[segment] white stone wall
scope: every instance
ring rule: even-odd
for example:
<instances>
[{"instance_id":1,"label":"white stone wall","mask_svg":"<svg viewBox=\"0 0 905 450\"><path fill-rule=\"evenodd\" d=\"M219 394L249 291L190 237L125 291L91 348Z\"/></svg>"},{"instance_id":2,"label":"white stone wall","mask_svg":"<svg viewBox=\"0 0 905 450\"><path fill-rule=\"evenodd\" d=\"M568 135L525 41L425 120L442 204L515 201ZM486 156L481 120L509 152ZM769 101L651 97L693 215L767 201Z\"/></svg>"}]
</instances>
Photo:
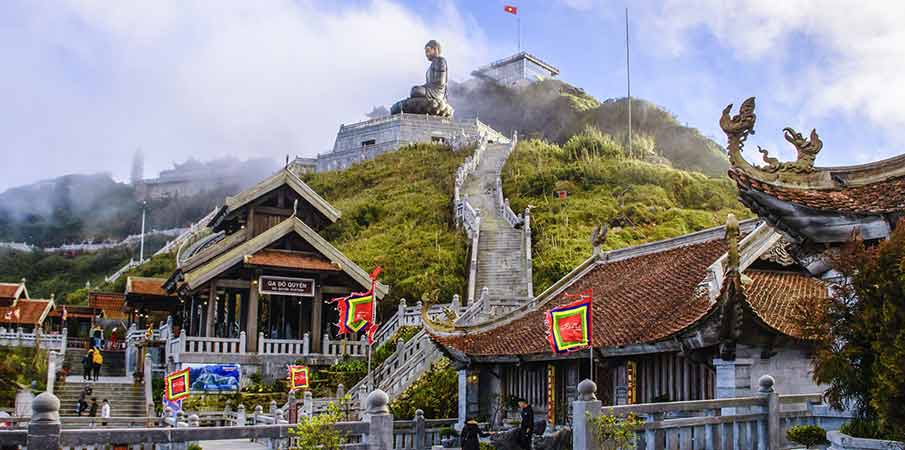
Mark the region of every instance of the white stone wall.
<instances>
[{"instance_id":1,"label":"white stone wall","mask_svg":"<svg viewBox=\"0 0 905 450\"><path fill-rule=\"evenodd\" d=\"M724 398L755 395L759 387L758 381L762 375L771 375L775 378L774 390L780 394L808 394L822 392L825 388L818 385L812 380L813 368L806 346L799 344L788 344L775 349L776 354L768 359L761 359L761 347L738 346L735 361L714 360L716 371L716 398Z\"/></svg>"}]
</instances>

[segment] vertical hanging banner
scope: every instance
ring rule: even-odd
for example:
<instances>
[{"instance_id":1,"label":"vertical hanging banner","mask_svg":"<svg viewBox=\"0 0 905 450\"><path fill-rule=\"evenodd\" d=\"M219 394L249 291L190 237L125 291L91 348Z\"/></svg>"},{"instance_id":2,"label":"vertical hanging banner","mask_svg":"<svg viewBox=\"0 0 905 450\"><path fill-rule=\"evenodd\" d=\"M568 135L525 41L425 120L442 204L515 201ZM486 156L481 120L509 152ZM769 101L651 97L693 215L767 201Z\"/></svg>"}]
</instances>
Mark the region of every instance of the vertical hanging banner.
<instances>
[{"instance_id":1,"label":"vertical hanging banner","mask_svg":"<svg viewBox=\"0 0 905 450\"><path fill-rule=\"evenodd\" d=\"M190 394L190 372L188 368L173 372L165 377L165 391L167 400L174 402L187 398Z\"/></svg>"},{"instance_id":2,"label":"vertical hanging banner","mask_svg":"<svg viewBox=\"0 0 905 450\"><path fill-rule=\"evenodd\" d=\"M548 340L554 353L563 354L590 348L592 333L591 329L592 321L592 294L589 290L577 295L566 294L567 297L580 297L580 299L568 304L550 309L545 318Z\"/></svg>"},{"instance_id":3,"label":"vertical hanging banner","mask_svg":"<svg viewBox=\"0 0 905 450\"><path fill-rule=\"evenodd\" d=\"M310 370L307 366L295 365L288 366L289 372L290 391L294 391L300 389L308 389L310 382Z\"/></svg>"},{"instance_id":4,"label":"vertical hanging banner","mask_svg":"<svg viewBox=\"0 0 905 450\"><path fill-rule=\"evenodd\" d=\"M548 423L555 424L556 422L556 398L555 393L556 389L556 367L551 364L547 364L547 419Z\"/></svg>"}]
</instances>

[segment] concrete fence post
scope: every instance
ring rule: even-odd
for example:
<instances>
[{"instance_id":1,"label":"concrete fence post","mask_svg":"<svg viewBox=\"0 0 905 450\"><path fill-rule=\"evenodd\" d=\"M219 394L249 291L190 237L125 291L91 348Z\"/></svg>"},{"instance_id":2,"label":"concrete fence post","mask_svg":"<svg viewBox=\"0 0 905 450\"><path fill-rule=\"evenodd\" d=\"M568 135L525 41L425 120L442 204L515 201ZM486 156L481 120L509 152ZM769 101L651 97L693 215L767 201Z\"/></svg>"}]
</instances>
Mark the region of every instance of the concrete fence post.
<instances>
[{"instance_id":1,"label":"concrete fence post","mask_svg":"<svg viewBox=\"0 0 905 450\"><path fill-rule=\"evenodd\" d=\"M426 434L425 419L423 410L418 409L415 411L414 424L414 434L415 432L414 446L416 450L427 450L427 445Z\"/></svg>"},{"instance_id":2,"label":"concrete fence post","mask_svg":"<svg viewBox=\"0 0 905 450\"><path fill-rule=\"evenodd\" d=\"M275 416L277 409L277 403L275 400L271 400L269 407L270 407L269 412L270 415L275 417Z\"/></svg>"},{"instance_id":3,"label":"concrete fence post","mask_svg":"<svg viewBox=\"0 0 905 450\"><path fill-rule=\"evenodd\" d=\"M328 333L324 333L322 343L322 353L327 355L331 355L332 354L329 335Z\"/></svg>"},{"instance_id":4,"label":"concrete fence post","mask_svg":"<svg viewBox=\"0 0 905 450\"><path fill-rule=\"evenodd\" d=\"M241 330L239 338L239 353L241 354L245 354L247 349L246 332Z\"/></svg>"},{"instance_id":5,"label":"concrete fence post","mask_svg":"<svg viewBox=\"0 0 905 450\"><path fill-rule=\"evenodd\" d=\"M261 422L259 422L259 417L263 415L263 409L261 405L256 405L254 410L253 417L253 425L257 425Z\"/></svg>"},{"instance_id":6,"label":"concrete fence post","mask_svg":"<svg viewBox=\"0 0 905 450\"><path fill-rule=\"evenodd\" d=\"M368 450L393 450L393 417L390 413L388 406L389 399L387 394L380 389L376 389L368 395L367 402L367 411L369 426L367 441Z\"/></svg>"},{"instance_id":7,"label":"concrete fence post","mask_svg":"<svg viewBox=\"0 0 905 450\"><path fill-rule=\"evenodd\" d=\"M27 448L31 450L58 450L60 447L60 435L62 426L59 418L60 400L50 392L44 392L36 397L32 404L32 416L28 425Z\"/></svg>"},{"instance_id":8,"label":"concrete fence post","mask_svg":"<svg viewBox=\"0 0 905 450\"><path fill-rule=\"evenodd\" d=\"M337 401L341 401L342 399L345 395L345 388L343 384L339 383L337 386L336 393L336 397Z\"/></svg>"},{"instance_id":9,"label":"concrete fence post","mask_svg":"<svg viewBox=\"0 0 905 450\"><path fill-rule=\"evenodd\" d=\"M302 350L303 355L308 355L310 352L310 334L306 331L303 336L303 352Z\"/></svg>"},{"instance_id":10,"label":"concrete fence post","mask_svg":"<svg viewBox=\"0 0 905 450\"><path fill-rule=\"evenodd\" d=\"M303 414L307 417L312 417L314 408L313 407L313 397L311 391L305 391L303 399Z\"/></svg>"},{"instance_id":11,"label":"concrete fence post","mask_svg":"<svg viewBox=\"0 0 905 450\"><path fill-rule=\"evenodd\" d=\"M264 354L265 352L264 333L259 331L258 335L257 350L258 354Z\"/></svg>"},{"instance_id":12,"label":"concrete fence post","mask_svg":"<svg viewBox=\"0 0 905 450\"><path fill-rule=\"evenodd\" d=\"M768 449L780 449L782 440L782 432L780 418L780 405L779 396L774 389L775 379L769 375L765 375L759 378L759 393L767 398L767 421Z\"/></svg>"},{"instance_id":13,"label":"concrete fence post","mask_svg":"<svg viewBox=\"0 0 905 450\"><path fill-rule=\"evenodd\" d=\"M61 352L64 356L68 348L68 342L67 344L68 334L68 330L65 326L62 330L61 343Z\"/></svg>"},{"instance_id":14,"label":"concrete fence post","mask_svg":"<svg viewBox=\"0 0 905 450\"><path fill-rule=\"evenodd\" d=\"M48 354L47 380L46 387L46 391L53 394L56 375L56 362L55 351L49 351Z\"/></svg>"},{"instance_id":15,"label":"concrete fence post","mask_svg":"<svg viewBox=\"0 0 905 450\"><path fill-rule=\"evenodd\" d=\"M579 395L577 400L573 402L573 450L591 450L599 448L595 440L592 426L589 419L600 416L601 412L602 402L596 399L596 394L597 386L593 381L586 379L579 383L578 388Z\"/></svg>"},{"instance_id":16,"label":"concrete fence post","mask_svg":"<svg viewBox=\"0 0 905 450\"><path fill-rule=\"evenodd\" d=\"M146 404L153 405L154 401L153 400L152 386L153 378L152 380L153 374L152 369L153 363L150 354L146 354L144 361L143 373L144 393L144 400Z\"/></svg>"},{"instance_id":17,"label":"concrete fence post","mask_svg":"<svg viewBox=\"0 0 905 450\"><path fill-rule=\"evenodd\" d=\"M245 426L247 422L246 415L246 409L244 404L240 404L237 408L237 413L235 426Z\"/></svg>"},{"instance_id":18,"label":"concrete fence post","mask_svg":"<svg viewBox=\"0 0 905 450\"><path fill-rule=\"evenodd\" d=\"M291 423L298 423L298 405L296 397L294 391L290 391L288 395L287 406L288 415L287 420Z\"/></svg>"},{"instance_id":19,"label":"concrete fence post","mask_svg":"<svg viewBox=\"0 0 905 450\"><path fill-rule=\"evenodd\" d=\"M363 420L367 413L367 388L364 384L359 387L359 392L357 393L359 404L360 415Z\"/></svg>"}]
</instances>

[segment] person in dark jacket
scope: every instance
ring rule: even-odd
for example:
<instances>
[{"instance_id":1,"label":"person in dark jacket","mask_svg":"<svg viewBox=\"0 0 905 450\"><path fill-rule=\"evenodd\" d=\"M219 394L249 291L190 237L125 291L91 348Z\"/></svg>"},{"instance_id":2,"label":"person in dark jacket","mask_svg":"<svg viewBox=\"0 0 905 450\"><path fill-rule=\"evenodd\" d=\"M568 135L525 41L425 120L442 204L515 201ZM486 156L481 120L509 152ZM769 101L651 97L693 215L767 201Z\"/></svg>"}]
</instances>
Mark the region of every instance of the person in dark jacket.
<instances>
[{"instance_id":1,"label":"person in dark jacket","mask_svg":"<svg viewBox=\"0 0 905 450\"><path fill-rule=\"evenodd\" d=\"M469 417L466 422L460 434L460 442L462 450L480 450L480 438L489 436L494 433L483 432L480 428L477 422L473 417Z\"/></svg>"},{"instance_id":2,"label":"person in dark jacket","mask_svg":"<svg viewBox=\"0 0 905 450\"><path fill-rule=\"evenodd\" d=\"M93 362L93 348L87 351L86 355L82 358L83 372L83 380L90 380L92 376Z\"/></svg>"},{"instance_id":3,"label":"person in dark jacket","mask_svg":"<svg viewBox=\"0 0 905 450\"><path fill-rule=\"evenodd\" d=\"M520 415L521 423L519 427L519 445L525 450L531 450L532 438L534 430L534 414L533 409L527 400L522 399L517 402L520 409Z\"/></svg>"}]
</instances>

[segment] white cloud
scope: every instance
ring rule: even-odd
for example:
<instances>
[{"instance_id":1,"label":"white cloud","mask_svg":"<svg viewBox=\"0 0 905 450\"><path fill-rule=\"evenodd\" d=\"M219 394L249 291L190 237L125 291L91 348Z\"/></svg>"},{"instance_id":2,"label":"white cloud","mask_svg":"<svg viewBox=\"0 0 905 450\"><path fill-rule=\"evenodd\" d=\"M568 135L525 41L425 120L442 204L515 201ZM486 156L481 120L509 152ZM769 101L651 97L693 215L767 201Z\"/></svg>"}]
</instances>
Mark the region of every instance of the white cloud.
<instances>
[{"instance_id":1,"label":"white cloud","mask_svg":"<svg viewBox=\"0 0 905 450\"><path fill-rule=\"evenodd\" d=\"M671 46L672 52L681 53L690 42L692 31L703 29L715 36L722 45L732 49L740 60L752 64L780 64L789 69L771 90L787 104L800 104L805 117L825 117L841 113L850 117L864 117L887 131L899 142L905 142L905 133L900 131L905 123L905 84L898 82L905 59L905 9L898 4L878 1L853 4L849 1L833 0L810 1L768 0L743 0L732 2L717 0L670 0L652 16L663 42ZM796 48L809 47L806 58L799 58Z\"/></svg>"},{"instance_id":2,"label":"white cloud","mask_svg":"<svg viewBox=\"0 0 905 450\"><path fill-rule=\"evenodd\" d=\"M464 78L471 69L487 61L490 53L485 35L470 17L464 16L449 2L438 0L437 17L424 18L390 0L341 5L326 1L290 0L263 2L231 1L205 2L160 1L128 2L72 0L61 3L25 2L17 11L17 25L0 36L0 54L6 53L0 85L0 130L11 150L0 188L62 173L109 170L124 178L134 148L144 148L147 173L164 168L171 162L194 156L205 159L228 155L281 157L286 154L310 155L329 150L339 124L359 121L374 105L389 104L406 95L411 85L422 82L427 65L422 46L429 38L441 41L454 79Z\"/></svg>"}]
</instances>

